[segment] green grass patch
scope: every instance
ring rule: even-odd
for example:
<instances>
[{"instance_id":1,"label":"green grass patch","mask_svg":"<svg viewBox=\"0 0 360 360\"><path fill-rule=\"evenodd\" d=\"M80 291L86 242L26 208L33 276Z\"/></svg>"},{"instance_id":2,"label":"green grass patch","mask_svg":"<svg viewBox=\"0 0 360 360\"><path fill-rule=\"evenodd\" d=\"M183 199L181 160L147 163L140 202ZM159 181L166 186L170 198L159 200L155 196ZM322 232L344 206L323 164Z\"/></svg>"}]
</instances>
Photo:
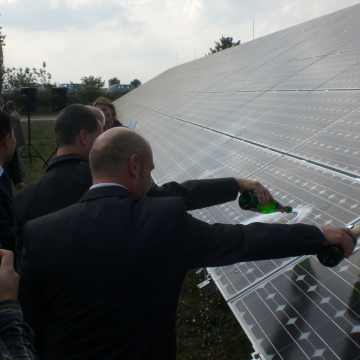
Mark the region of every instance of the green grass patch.
<instances>
[{"instance_id":1,"label":"green grass patch","mask_svg":"<svg viewBox=\"0 0 360 360\"><path fill-rule=\"evenodd\" d=\"M55 121L30 121L30 126L31 142L43 158L47 160L56 148L54 129ZM29 146L19 148L19 153L23 148L24 150L21 155L27 170L27 177L24 179L25 185L37 179L45 173L47 168L42 160L37 155L36 151L30 146L31 154L31 162L29 155ZM22 121L21 124L25 137L27 143L28 141L28 121Z\"/></svg>"},{"instance_id":2,"label":"green grass patch","mask_svg":"<svg viewBox=\"0 0 360 360\"><path fill-rule=\"evenodd\" d=\"M184 281L177 310L177 318L178 360L200 360L204 359L215 360L248 360L252 351L251 344L221 294L217 291L213 294L205 298L197 288L197 284L204 280L204 274L197 275L195 271L189 271ZM56 148L54 132L54 121L32 121L31 126L31 141L46 161ZM43 175L46 170L41 159L33 157L31 163L28 157L28 148L26 148L22 155L28 175L24 182L28 184ZM22 127L27 140L28 126L27 121L22 123ZM31 150L32 155L36 155L35 151Z\"/></svg>"},{"instance_id":3,"label":"green grass patch","mask_svg":"<svg viewBox=\"0 0 360 360\"><path fill-rule=\"evenodd\" d=\"M182 289L177 310L177 318L178 360L197 360L201 359L218 360L247 360L251 357L252 347L250 342L221 294L217 291L205 298L197 287L197 285L204 280L204 274L198 275L194 270L188 272L182 287Z\"/></svg>"}]
</instances>

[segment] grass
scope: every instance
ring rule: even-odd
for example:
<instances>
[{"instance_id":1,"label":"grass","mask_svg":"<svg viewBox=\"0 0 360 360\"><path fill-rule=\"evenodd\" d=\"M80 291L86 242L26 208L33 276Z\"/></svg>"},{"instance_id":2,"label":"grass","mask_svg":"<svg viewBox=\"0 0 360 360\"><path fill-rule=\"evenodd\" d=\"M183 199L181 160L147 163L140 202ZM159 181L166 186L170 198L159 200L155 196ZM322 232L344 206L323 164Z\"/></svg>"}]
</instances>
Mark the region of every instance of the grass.
<instances>
[{"instance_id":1,"label":"grass","mask_svg":"<svg viewBox=\"0 0 360 360\"><path fill-rule=\"evenodd\" d=\"M54 121L33 121L31 124L31 142L43 158L47 160L56 148L54 132ZM30 163L29 152L29 147L26 147L21 155L27 170L27 177L24 179L25 185L37 179L45 173L47 168L42 160L37 157L37 153L32 147L30 148L32 157ZM27 143L28 141L28 121L21 123L25 137ZM22 146L19 151L24 148Z\"/></svg>"},{"instance_id":2,"label":"grass","mask_svg":"<svg viewBox=\"0 0 360 360\"><path fill-rule=\"evenodd\" d=\"M189 271L184 281L177 311L177 318L178 360L200 360L204 359L217 360L248 360L252 351L251 344L221 294L217 291L213 294L205 298L197 288L197 284L204 280L204 274L197 275L195 271ZM31 126L31 139L35 147L46 160L52 153L56 146L54 138L54 121L32 121ZM28 175L24 182L27 184L35 180L44 174L46 170L41 159L33 157L31 163L29 157L23 157ZM27 122L22 122L23 130L27 140L27 132L28 126ZM28 155L28 148L26 148L22 155ZM33 149L31 154L36 155Z\"/></svg>"},{"instance_id":3,"label":"grass","mask_svg":"<svg viewBox=\"0 0 360 360\"><path fill-rule=\"evenodd\" d=\"M221 360L248 360L253 350L249 341L221 294L217 291L205 298L197 288L197 284L204 280L204 274L197 275L195 271L189 271L182 286L182 290L177 310L177 318L178 360L202 359Z\"/></svg>"}]
</instances>

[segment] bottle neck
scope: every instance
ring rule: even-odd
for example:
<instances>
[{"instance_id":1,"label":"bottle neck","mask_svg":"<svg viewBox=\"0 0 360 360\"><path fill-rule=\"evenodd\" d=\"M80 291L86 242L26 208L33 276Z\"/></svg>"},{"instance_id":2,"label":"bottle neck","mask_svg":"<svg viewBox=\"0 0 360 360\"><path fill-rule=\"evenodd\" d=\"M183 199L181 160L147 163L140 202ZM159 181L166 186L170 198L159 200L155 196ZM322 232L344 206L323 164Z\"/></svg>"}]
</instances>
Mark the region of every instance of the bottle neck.
<instances>
[{"instance_id":1,"label":"bottle neck","mask_svg":"<svg viewBox=\"0 0 360 360\"><path fill-rule=\"evenodd\" d=\"M284 213L291 213L293 211L292 207L286 205L280 204L282 203L277 203L278 205L276 211Z\"/></svg>"},{"instance_id":2,"label":"bottle neck","mask_svg":"<svg viewBox=\"0 0 360 360\"><path fill-rule=\"evenodd\" d=\"M349 227L351 231L353 231L358 237L360 234L360 224L355 224L357 225L351 225L353 226Z\"/></svg>"}]
</instances>

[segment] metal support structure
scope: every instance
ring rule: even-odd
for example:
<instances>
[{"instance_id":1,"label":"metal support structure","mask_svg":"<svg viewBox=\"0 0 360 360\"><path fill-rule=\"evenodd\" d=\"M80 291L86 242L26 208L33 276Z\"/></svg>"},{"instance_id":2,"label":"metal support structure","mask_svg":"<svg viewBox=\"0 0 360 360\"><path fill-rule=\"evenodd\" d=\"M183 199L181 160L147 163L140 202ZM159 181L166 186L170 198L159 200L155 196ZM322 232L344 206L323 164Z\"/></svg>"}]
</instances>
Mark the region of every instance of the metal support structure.
<instances>
[{"instance_id":1,"label":"metal support structure","mask_svg":"<svg viewBox=\"0 0 360 360\"><path fill-rule=\"evenodd\" d=\"M217 287L210 274L207 274L204 281L198 284L197 286L200 290L202 293L204 297L206 297L214 293L217 289Z\"/></svg>"},{"instance_id":2,"label":"metal support structure","mask_svg":"<svg viewBox=\"0 0 360 360\"><path fill-rule=\"evenodd\" d=\"M24 147L19 154L20 155L23 153L26 148L28 148L28 155L22 157L29 157L30 159L30 164L32 161L32 157L37 157L41 159L44 163L45 165L45 160L36 148L31 141L31 134L30 115L30 111L27 111L28 119L28 142ZM36 155L33 155L31 151L32 149L35 151Z\"/></svg>"}]
</instances>

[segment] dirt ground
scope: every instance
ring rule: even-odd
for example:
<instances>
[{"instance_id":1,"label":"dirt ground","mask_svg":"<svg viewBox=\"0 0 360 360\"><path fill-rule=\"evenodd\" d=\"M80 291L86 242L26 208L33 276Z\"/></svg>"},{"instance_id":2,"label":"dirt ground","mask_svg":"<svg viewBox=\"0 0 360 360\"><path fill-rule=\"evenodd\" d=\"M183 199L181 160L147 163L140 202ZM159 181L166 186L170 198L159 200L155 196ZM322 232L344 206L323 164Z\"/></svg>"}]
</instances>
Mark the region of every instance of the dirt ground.
<instances>
[{"instance_id":1,"label":"dirt ground","mask_svg":"<svg viewBox=\"0 0 360 360\"><path fill-rule=\"evenodd\" d=\"M55 120L57 118L57 114L38 115L34 114L35 115L30 114L30 120ZM28 118L27 115L20 114L20 120L23 121L27 121Z\"/></svg>"}]
</instances>

